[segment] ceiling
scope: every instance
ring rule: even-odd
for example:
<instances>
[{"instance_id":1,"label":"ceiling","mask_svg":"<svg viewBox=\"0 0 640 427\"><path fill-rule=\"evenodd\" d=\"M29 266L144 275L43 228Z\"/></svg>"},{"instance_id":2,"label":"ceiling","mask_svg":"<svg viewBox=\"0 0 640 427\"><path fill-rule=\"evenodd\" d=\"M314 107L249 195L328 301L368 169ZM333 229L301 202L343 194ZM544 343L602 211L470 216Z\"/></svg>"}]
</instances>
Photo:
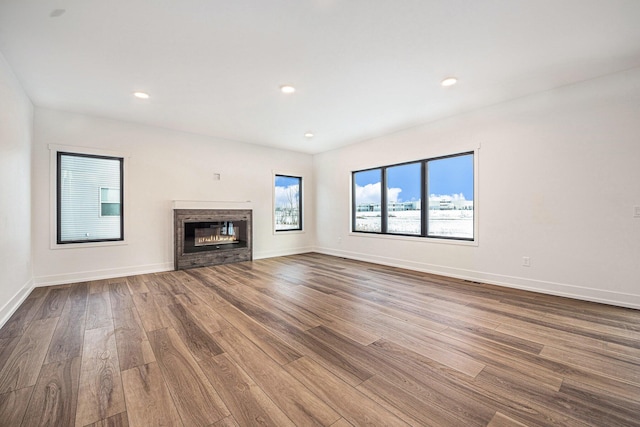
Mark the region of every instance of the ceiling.
<instances>
[{"instance_id":1,"label":"ceiling","mask_svg":"<svg viewBox=\"0 0 640 427\"><path fill-rule=\"evenodd\" d=\"M94 115L231 140L311 153L325 151L499 102L640 66L640 0L198 0L0 0L0 49L36 106ZM446 88L439 84L447 76L457 76L459 84ZM295 94L283 95L278 88L287 83L296 87ZM133 91L149 92L149 100L134 99ZM314 138L304 138L307 131L314 132Z\"/></svg>"}]
</instances>

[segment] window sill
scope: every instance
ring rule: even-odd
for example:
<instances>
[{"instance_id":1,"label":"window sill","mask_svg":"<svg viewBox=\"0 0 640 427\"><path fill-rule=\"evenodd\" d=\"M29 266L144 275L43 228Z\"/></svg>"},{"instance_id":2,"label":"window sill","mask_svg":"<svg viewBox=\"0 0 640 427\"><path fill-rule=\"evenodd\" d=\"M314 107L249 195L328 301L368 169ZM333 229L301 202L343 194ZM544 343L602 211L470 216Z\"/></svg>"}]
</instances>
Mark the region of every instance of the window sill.
<instances>
[{"instance_id":1,"label":"window sill","mask_svg":"<svg viewBox=\"0 0 640 427\"><path fill-rule=\"evenodd\" d=\"M273 230L273 234L276 235L281 235L300 234L305 234L306 232L303 228L303 230L277 230L279 231Z\"/></svg>"},{"instance_id":2,"label":"window sill","mask_svg":"<svg viewBox=\"0 0 640 427\"><path fill-rule=\"evenodd\" d=\"M62 244L55 243L57 242L52 242L50 249L54 250L65 249L91 248L98 247L123 246L128 245L128 243L125 239L121 241L101 242L74 243Z\"/></svg>"},{"instance_id":3,"label":"window sill","mask_svg":"<svg viewBox=\"0 0 640 427\"><path fill-rule=\"evenodd\" d=\"M479 245L477 237L474 241L428 237L412 236L400 235L357 232L350 231L348 236L370 238L376 238L390 240L395 240L404 241L422 244L429 244L433 243L438 244L444 244L462 246L478 247Z\"/></svg>"}]
</instances>

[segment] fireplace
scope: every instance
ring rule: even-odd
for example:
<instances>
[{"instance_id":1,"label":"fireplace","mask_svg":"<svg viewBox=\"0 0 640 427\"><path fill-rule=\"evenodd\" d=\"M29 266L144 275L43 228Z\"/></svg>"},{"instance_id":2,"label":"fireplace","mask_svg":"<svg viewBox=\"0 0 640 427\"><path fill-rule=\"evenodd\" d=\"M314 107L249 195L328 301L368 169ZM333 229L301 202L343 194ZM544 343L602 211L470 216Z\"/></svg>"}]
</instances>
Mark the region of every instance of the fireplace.
<instances>
[{"instance_id":1,"label":"fireplace","mask_svg":"<svg viewBox=\"0 0 640 427\"><path fill-rule=\"evenodd\" d=\"M228 250L246 247L247 243L246 233L247 225L247 221L197 221L197 222L184 222L184 253L192 253L209 251Z\"/></svg>"},{"instance_id":2,"label":"fireplace","mask_svg":"<svg viewBox=\"0 0 640 427\"><path fill-rule=\"evenodd\" d=\"M174 251L174 262L176 270L242 261L252 260L251 228L252 210L218 209L174 209L175 246Z\"/></svg>"}]
</instances>

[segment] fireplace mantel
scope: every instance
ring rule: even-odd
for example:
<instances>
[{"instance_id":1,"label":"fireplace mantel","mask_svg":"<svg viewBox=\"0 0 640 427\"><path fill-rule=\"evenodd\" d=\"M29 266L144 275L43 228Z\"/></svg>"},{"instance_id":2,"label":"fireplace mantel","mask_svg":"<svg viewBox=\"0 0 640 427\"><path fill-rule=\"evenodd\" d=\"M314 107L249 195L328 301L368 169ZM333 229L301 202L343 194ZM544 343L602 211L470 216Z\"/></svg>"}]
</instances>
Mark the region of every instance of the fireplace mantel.
<instances>
[{"instance_id":1,"label":"fireplace mantel","mask_svg":"<svg viewBox=\"0 0 640 427\"><path fill-rule=\"evenodd\" d=\"M215 201L193 200L173 200L173 209L198 209L219 210L252 209L252 201Z\"/></svg>"}]
</instances>

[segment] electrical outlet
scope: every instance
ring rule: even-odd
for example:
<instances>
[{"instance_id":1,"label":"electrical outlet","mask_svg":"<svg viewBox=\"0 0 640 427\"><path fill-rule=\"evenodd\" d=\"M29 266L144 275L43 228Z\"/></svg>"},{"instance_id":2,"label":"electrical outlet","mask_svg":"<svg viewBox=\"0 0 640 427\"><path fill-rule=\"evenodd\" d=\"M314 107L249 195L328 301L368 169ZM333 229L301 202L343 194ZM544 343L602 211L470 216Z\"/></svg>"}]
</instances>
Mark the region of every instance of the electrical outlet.
<instances>
[{"instance_id":1,"label":"electrical outlet","mask_svg":"<svg viewBox=\"0 0 640 427\"><path fill-rule=\"evenodd\" d=\"M531 262L530 257L524 256L522 259L522 265L525 267L529 267L531 266Z\"/></svg>"},{"instance_id":2,"label":"electrical outlet","mask_svg":"<svg viewBox=\"0 0 640 427\"><path fill-rule=\"evenodd\" d=\"M636 218L640 218L640 206L635 206L634 209L634 217Z\"/></svg>"}]
</instances>

